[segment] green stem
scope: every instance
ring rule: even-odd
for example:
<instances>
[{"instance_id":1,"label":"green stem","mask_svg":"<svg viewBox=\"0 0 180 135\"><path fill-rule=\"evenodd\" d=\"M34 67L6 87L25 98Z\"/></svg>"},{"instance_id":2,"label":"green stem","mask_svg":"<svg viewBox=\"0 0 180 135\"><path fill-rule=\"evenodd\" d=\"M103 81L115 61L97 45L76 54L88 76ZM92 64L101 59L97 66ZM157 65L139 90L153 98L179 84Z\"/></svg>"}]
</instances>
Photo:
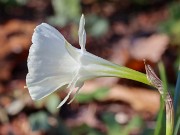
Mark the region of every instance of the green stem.
<instances>
[{"instance_id":1,"label":"green stem","mask_svg":"<svg viewBox=\"0 0 180 135\"><path fill-rule=\"evenodd\" d=\"M161 61L158 65L160 73L160 77L162 81L163 88L163 92L164 100L166 108L166 135L171 135L173 134L174 120L174 111L172 97L170 95L169 90L168 92L167 79L165 69L163 62Z\"/></svg>"},{"instance_id":2,"label":"green stem","mask_svg":"<svg viewBox=\"0 0 180 135\"><path fill-rule=\"evenodd\" d=\"M173 105L172 101L173 103L172 99L169 94L166 96L165 102L166 108L166 135L173 135L174 121L174 110Z\"/></svg>"},{"instance_id":3,"label":"green stem","mask_svg":"<svg viewBox=\"0 0 180 135\"><path fill-rule=\"evenodd\" d=\"M157 88L165 103L166 109L166 135L173 135L174 121L174 113L173 102L172 97L171 97L169 92L167 92L169 91L164 89L165 85L163 85L163 83L156 75L150 65L147 65L145 62L145 66L147 77L150 82L153 86Z\"/></svg>"}]
</instances>

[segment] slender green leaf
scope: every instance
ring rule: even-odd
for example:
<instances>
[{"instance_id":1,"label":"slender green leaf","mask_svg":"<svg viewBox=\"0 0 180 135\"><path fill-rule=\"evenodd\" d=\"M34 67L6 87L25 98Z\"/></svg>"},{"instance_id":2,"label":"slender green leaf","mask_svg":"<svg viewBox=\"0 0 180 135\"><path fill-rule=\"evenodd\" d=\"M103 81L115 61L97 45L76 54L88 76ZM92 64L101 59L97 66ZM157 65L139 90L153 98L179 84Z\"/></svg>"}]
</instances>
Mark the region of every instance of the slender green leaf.
<instances>
[{"instance_id":1,"label":"slender green leaf","mask_svg":"<svg viewBox=\"0 0 180 135\"><path fill-rule=\"evenodd\" d=\"M180 117L179 117L175 127L174 135L178 135L179 127L180 129Z\"/></svg>"},{"instance_id":2,"label":"slender green leaf","mask_svg":"<svg viewBox=\"0 0 180 135\"><path fill-rule=\"evenodd\" d=\"M163 122L164 106L164 102L161 96L161 102L160 100L161 105L160 103L160 109L158 115L157 122L156 123L156 127L154 133L154 135L160 135L161 133L161 132L163 125L162 126Z\"/></svg>"},{"instance_id":3,"label":"slender green leaf","mask_svg":"<svg viewBox=\"0 0 180 135\"><path fill-rule=\"evenodd\" d=\"M175 92L174 97L174 104L175 112L175 116L177 113L177 109L179 101L180 95L180 66L179 64L178 76L176 84Z\"/></svg>"}]
</instances>

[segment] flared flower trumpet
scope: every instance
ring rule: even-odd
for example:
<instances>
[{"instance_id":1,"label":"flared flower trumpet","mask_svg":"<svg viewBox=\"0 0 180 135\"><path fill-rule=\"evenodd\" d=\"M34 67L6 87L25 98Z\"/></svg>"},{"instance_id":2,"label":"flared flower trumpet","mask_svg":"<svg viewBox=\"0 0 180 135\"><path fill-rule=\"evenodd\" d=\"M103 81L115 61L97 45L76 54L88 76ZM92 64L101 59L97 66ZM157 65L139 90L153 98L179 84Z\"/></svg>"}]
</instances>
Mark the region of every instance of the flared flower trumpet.
<instances>
[{"instance_id":1,"label":"flared flower trumpet","mask_svg":"<svg viewBox=\"0 0 180 135\"><path fill-rule=\"evenodd\" d=\"M106 60L92 54L86 51L85 47L86 41L86 33L84 28L85 24L85 20L83 14L80 20L78 35L79 35L79 42L81 49L78 49L74 47L69 43L66 40L56 29L49 25L45 23L41 24L35 28L32 38L32 44L29 51L28 62L28 73L26 79L27 87L31 96L33 100L37 100L47 96L53 92L59 89L63 86L68 86L66 87L70 89L67 95L59 105L60 108L68 99L70 95L75 88L78 88L75 95L77 94L84 83L84 81L98 77L109 77L113 76L131 79L149 84L146 78L145 74L132 70L131 69L114 64ZM74 99L73 98L70 102Z\"/></svg>"}]
</instances>

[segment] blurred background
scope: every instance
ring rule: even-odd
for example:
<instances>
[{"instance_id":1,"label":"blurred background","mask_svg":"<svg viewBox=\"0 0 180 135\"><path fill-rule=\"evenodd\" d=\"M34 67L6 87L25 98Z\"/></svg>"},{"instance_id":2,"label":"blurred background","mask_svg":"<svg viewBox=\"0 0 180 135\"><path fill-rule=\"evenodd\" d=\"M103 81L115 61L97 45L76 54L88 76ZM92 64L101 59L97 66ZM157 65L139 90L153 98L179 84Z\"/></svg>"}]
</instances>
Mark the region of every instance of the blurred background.
<instances>
[{"instance_id":1,"label":"blurred background","mask_svg":"<svg viewBox=\"0 0 180 135\"><path fill-rule=\"evenodd\" d=\"M160 103L160 98L159 94L156 90L141 83L129 80L116 78L102 78L93 80L86 82L81 91L74 102L69 105L65 104L60 110L56 108L59 103L66 95L66 91L56 92L47 97L42 100L34 102L30 97L27 89L24 89L27 70L27 59L29 48L31 45L31 37L35 26L43 22L47 22L58 29L72 45L79 48L77 30L78 32L78 25L81 14L84 13L86 21L87 42L86 48L89 52L118 64L137 70L141 72L145 72L143 60L145 58L159 75L158 63L161 59L165 65L168 82L168 86L173 96L176 81L180 51L180 2L176 0L76 0L0 0L0 135L120 135L152 135L157 125L157 117L159 113ZM159 134L164 134L164 127ZM162 121L161 127L165 126Z\"/></svg>"}]
</instances>

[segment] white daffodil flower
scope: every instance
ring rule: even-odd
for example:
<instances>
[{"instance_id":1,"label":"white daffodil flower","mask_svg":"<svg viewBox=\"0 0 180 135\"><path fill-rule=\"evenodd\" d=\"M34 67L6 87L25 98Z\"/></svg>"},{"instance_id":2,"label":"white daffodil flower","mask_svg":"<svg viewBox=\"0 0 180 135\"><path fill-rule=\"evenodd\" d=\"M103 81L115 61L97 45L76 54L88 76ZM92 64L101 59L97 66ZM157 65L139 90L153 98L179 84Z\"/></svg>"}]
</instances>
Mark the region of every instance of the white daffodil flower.
<instances>
[{"instance_id":1,"label":"white daffodil flower","mask_svg":"<svg viewBox=\"0 0 180 135\"><path fill-rule=\"evenodd\" d=\"M34 31L32 38L32 44L29 51L28 62L28 73L26 79L27 87L31 96L33 100L39 100L64 86L70 89L67 95L63 100L58 107L61 107L68 99L70 95L75 88L78 88L75 95L77 94L84 83L84 81L98 77L109 76L115 76L127 78L123 73L130 74L129 71L133 71L127 68L116 65L106 60L92 54L86 51L85 47L86 41L86 33L84 28L85 22L84 15L81 16L78 34L79 36L79 42L81 49L78 49L69 44L59 31L47 24L43 23L37 26ZM129 79L138 80L135 75L134 77L129 77ZM143 79L147 77L145 77L145 75ZM73 98L70 102L74 99Z\"/></svg>"}]
</instances>

